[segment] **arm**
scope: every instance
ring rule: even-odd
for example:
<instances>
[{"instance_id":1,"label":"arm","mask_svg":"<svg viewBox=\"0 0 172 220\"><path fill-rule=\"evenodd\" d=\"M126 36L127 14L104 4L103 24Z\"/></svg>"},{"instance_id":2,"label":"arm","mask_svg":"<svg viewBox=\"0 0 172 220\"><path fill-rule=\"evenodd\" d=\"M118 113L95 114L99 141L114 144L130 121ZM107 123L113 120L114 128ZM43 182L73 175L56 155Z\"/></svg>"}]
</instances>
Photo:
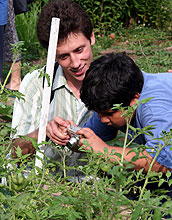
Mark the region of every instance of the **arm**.
<instances>
[{"instance_id":1,"label":"arm","mask_svg":"<svg viewBox=\"0 0 172 220\"><path fill-rule=\"evenodd\" d=\"M56 116L53 120L49 122L46 128L46 133L49 138L55 143L61 145L66 145L68 142L70 138L68 134L67 133L67 128L70 124L74 124L72 125L76 126L73 121L66 120L60 117ZM102 123L100 119L97 114L98 113L94 113L92 117L83 125L83 127L87 127L92 129L102 140L107 141L112 140L116 137L117 133L118 130L111 126L108 126Z\"/></svg>"},{"instance_id":2,"label":"arm","mask_svg":"<svg viewBox=\"0 0 172 220\"><path fill-rule=\"evenodd\" d=\"M64 119L57 116L54 119L49 122L48 123L46 127L46 134L54 143L62 145L67 145L65 144L69 141L69 137L67 133L67 128L70 124L69 121L67 121ZM21 148L22 152L23 155L27 154L31 154L33 156L34 152L35 154L35 149L33 146L31 141L27 141L23 138L15 138L13 142L12 154L15 158L16 156L16 155L15 151L18 146ZM37 141L38 137L38 129L36 129L36 130L24 136L35 138Z\"/></svg>"},{"instance_id":3,"label":"arm","mask_svg":"<svg viewBox=\"0 0 172 220\"><path fill-rule=\"evenodd\" d=\"M122 154L123 148L120 147L110 146L100 139L92 130L87 128L84 128L77 132L77 133L83 136L84 137L80 139L80 145L82 145L85 138L89 141L88 142L93 149L95 153L102 152L103 154L104 150L104 147L106 147L110 153L113 149L114 150L118 153ZM144 168L144 171L147 172L149 168L149 165L153 159L145 150L143 153L147 158L147 160L144 158L139 159L131 164L135 165L134 166L136 171L140 170L140 169ZM152 168L152 171L167 173L168 168L165 167L157 162L155 162ZM131 161L132 157L136 155L135 154L134 152L128 153L131 149L132 148L127 148L124 155L124 159L127 161ZM112 157L111 162L115 161L116 156L114 154L114 160ZM142 154L139 156L143 156ZM88 148L89 150L89 147ZM119 158L118 159L119 161Z\"/></svg>"},{"instance_id":4,"label":"arm","mask_svg":"<svg viewBox=\"0 0 172 220\"><path fill-rule=\"evenodd\" d=\"M32 137L36 139L37 139L38 135L39 118L39 114L41 103L42 95L42 83L41 79L38 78L39 74L38 70L33 72L34 73L28 73L24 78L22 82L20 87L20 91L24 96L24 100L20 99L16 99L14 104L13 113L12 124L12 128L16 128L16 132L14 136L12 137L13 139L13 143L12 154L16 157L15 150L18 145L22 150L22 154L28 154L28 153L32 154L36 151L32 145L31 140L26 142L24 138L20 138L17 136L21 136Z\"/></svg>"}]
</instances>

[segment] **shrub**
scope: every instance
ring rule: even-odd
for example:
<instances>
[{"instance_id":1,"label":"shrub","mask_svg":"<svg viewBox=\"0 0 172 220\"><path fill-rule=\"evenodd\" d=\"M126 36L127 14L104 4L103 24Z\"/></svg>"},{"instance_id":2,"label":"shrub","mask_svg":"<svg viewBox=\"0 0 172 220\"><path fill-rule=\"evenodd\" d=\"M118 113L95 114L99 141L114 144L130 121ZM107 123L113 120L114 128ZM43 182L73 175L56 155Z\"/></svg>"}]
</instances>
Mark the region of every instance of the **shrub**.
<instances>
[{"instance_id":1,"label":"shrub","mask_svg":"<svg viewBox=\"0 0 172 220\"><path fill-rule=\"evenodd\" d=\"M141 24L148 26L163 28L167 28L167 27L171 26L172 18L172 4L171 0L163 0L165 1L157 0L154 1L150 0L145 1L141 0L134 1L136 0L118 0L114 1L108 0L97 1L89 0L75 0L75 2L80 3L87 12L91 18L95 29L100 33L103 31L113 31L120 27L123 25L125 26Z\"/></svg>"}]
</instances>

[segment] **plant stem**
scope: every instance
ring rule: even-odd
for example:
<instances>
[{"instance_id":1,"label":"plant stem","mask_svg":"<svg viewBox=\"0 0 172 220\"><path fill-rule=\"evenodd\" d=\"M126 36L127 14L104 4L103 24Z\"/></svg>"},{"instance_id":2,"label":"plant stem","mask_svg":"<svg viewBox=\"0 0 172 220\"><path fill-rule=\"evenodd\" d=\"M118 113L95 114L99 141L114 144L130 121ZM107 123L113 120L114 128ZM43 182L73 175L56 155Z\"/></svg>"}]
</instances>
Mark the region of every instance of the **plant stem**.
<instances>
[{"instance_id":1,"label":"plant stem","mask_svg":"<svg viewBox=\"0 0 172 220\"><path fill-rule=\"evenodd\" d=\"M66 167L65 160L66 158L65 149L64 152L62 159L63 165L63 170L64 178L66 178Z\"/></svg>"},{"instance_id":2,"label":"plant stem","mask_svg":"<svg viewBox=\"0 0 172 220\"><path fill-rule=\"evenodd\" d=\"M124 156L127 145L127 143L126 145L128 137L129 125L128 120L126 120L127 123L126 124L127 126L125 136L123 148L121 159L121 163L123 163L124 159Z\"/></svg>"},{"instance_id":3,"label":"plant stem","mask_svg":"<svg viewBox=\"0 0 172 220\"><path fill-rule=\"evenodd\" d=\"M153 165L156 159L161 151L165 146L164 146L160 148L153 159L149 167L146 177L143 187L140 194L138 202L140 201L142 197L146 187L148 183L149 175L151 171Z\"/></svg>"},{"instance_id":4,"label":"plant stem","mask_svg":"<svg viewBox=\"0 0 172 220\"><path fill-rule=\"evenodd\" d=\"M41 178L41 180L34 194L34 197L36 195L41 185L45 175L43 171L43 174Z\"/></svg>"},{"instance_id":5,"label":"plant stem","mask_svg":"<svg viewBox=\"0 0 172 220\"><path fill-rule=\"evenodd\" d=\"M1 88L0 94L2 94L6 84L7 84L7 82L10 76L15 63L17 59L17 55L16 55L11 66L6 78L5 79L5 80Z\"/></svg>"}]
</instances>

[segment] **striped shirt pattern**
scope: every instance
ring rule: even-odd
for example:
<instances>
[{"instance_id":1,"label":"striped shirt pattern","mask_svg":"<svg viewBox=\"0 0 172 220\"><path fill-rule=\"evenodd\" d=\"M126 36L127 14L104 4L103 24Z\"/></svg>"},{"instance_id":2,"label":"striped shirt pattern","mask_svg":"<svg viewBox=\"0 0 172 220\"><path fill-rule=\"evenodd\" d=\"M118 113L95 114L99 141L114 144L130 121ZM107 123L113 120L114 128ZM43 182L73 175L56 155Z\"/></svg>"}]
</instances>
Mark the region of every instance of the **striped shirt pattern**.
<instances>
[{"instance_id":1,"label":"striped shirt pattern","mask_svg":"<svg viewBox=\"0 0 172 220\"><path fill-rule=\"evenodd\" d=\"M42 97L43 93L43 78L39 78L41 70L36 70L31 73L27 74L22 81L20 88L20 92L24 95L25 100L21 100L16 99L14 105L13 118L12 123L12 127L17 129L15 137L19 135L25 135L35 130L39 127L39 122L41 110ZM76 98L72 91L68 86L64 75L61 66L59 66L56 72L56 74L52 88L55 92L54 93L54 97L50 105L49 112L48 121L52 120L55 116L59 116L68 120L71 120L79 126L82 126L85 121L92 115L92 112L88 111L84 104L80 99Z\"/></svg>"},{"instance_id":2,"label":"striped shirt pattern","mask_svg":"<svg viewBox=\"0 0 172 220\"><path fill-rule=\"evenodd\" d=\"M40 73L43 69L41 70L36 70L31 73L27 74L22 81L20 88L20 93L24 94L25 100L21 100L16 99L14 105L13 117L12 124L12 128L16 128L17 131L14 138L20 135L25 135L39 128L39 124L41 109L43 90L43 78L40 78ZM48 121L52 120L55 116L59 116L65 119L72 121L79 126L82 126L85 121L92 115L92 112L87 109L80 99L77 99L71 90L68 86L64 75L61 66L59 66L56 73L52 88L54 91L54 97L50 105L49 110ZM62 158L65 154L66 161L66 165L72 167L77 165L81 165L83 163L78 160L86 155L82 153L73 152L66 147L62 150L60 146L52 147L54 146L43 146L42 148L47 157L51 160L60 161L58 162L62 163ZM74 169L70 169L66 171L68 176L71 176L79 181L82 178L84 178L83 174L79 172ZM63 171L58 167L56 171L60 176L60 172L63 176Z\"/></svg>"}]
</instances>

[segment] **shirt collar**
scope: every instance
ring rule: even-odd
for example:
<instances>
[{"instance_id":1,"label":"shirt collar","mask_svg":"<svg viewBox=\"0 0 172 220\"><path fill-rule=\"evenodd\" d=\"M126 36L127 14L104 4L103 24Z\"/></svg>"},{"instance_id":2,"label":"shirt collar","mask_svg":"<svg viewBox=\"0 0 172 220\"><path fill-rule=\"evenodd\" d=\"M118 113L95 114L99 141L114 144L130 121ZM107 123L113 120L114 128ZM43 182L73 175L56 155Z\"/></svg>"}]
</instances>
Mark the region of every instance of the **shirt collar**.
<instances>
[{"instance_id":1,"label":"shirt collar","mask_svg":"<svg viewBox=\"0 0 172 220\"><path fill-rule=\"evenodd\" d=\"M64 86L68 88L67 82L65 77L64 74L62 67L59 65L56 71L55 78L52 86L52 90L55 90L59 88Z\"/></svg>"}]
</instances>

